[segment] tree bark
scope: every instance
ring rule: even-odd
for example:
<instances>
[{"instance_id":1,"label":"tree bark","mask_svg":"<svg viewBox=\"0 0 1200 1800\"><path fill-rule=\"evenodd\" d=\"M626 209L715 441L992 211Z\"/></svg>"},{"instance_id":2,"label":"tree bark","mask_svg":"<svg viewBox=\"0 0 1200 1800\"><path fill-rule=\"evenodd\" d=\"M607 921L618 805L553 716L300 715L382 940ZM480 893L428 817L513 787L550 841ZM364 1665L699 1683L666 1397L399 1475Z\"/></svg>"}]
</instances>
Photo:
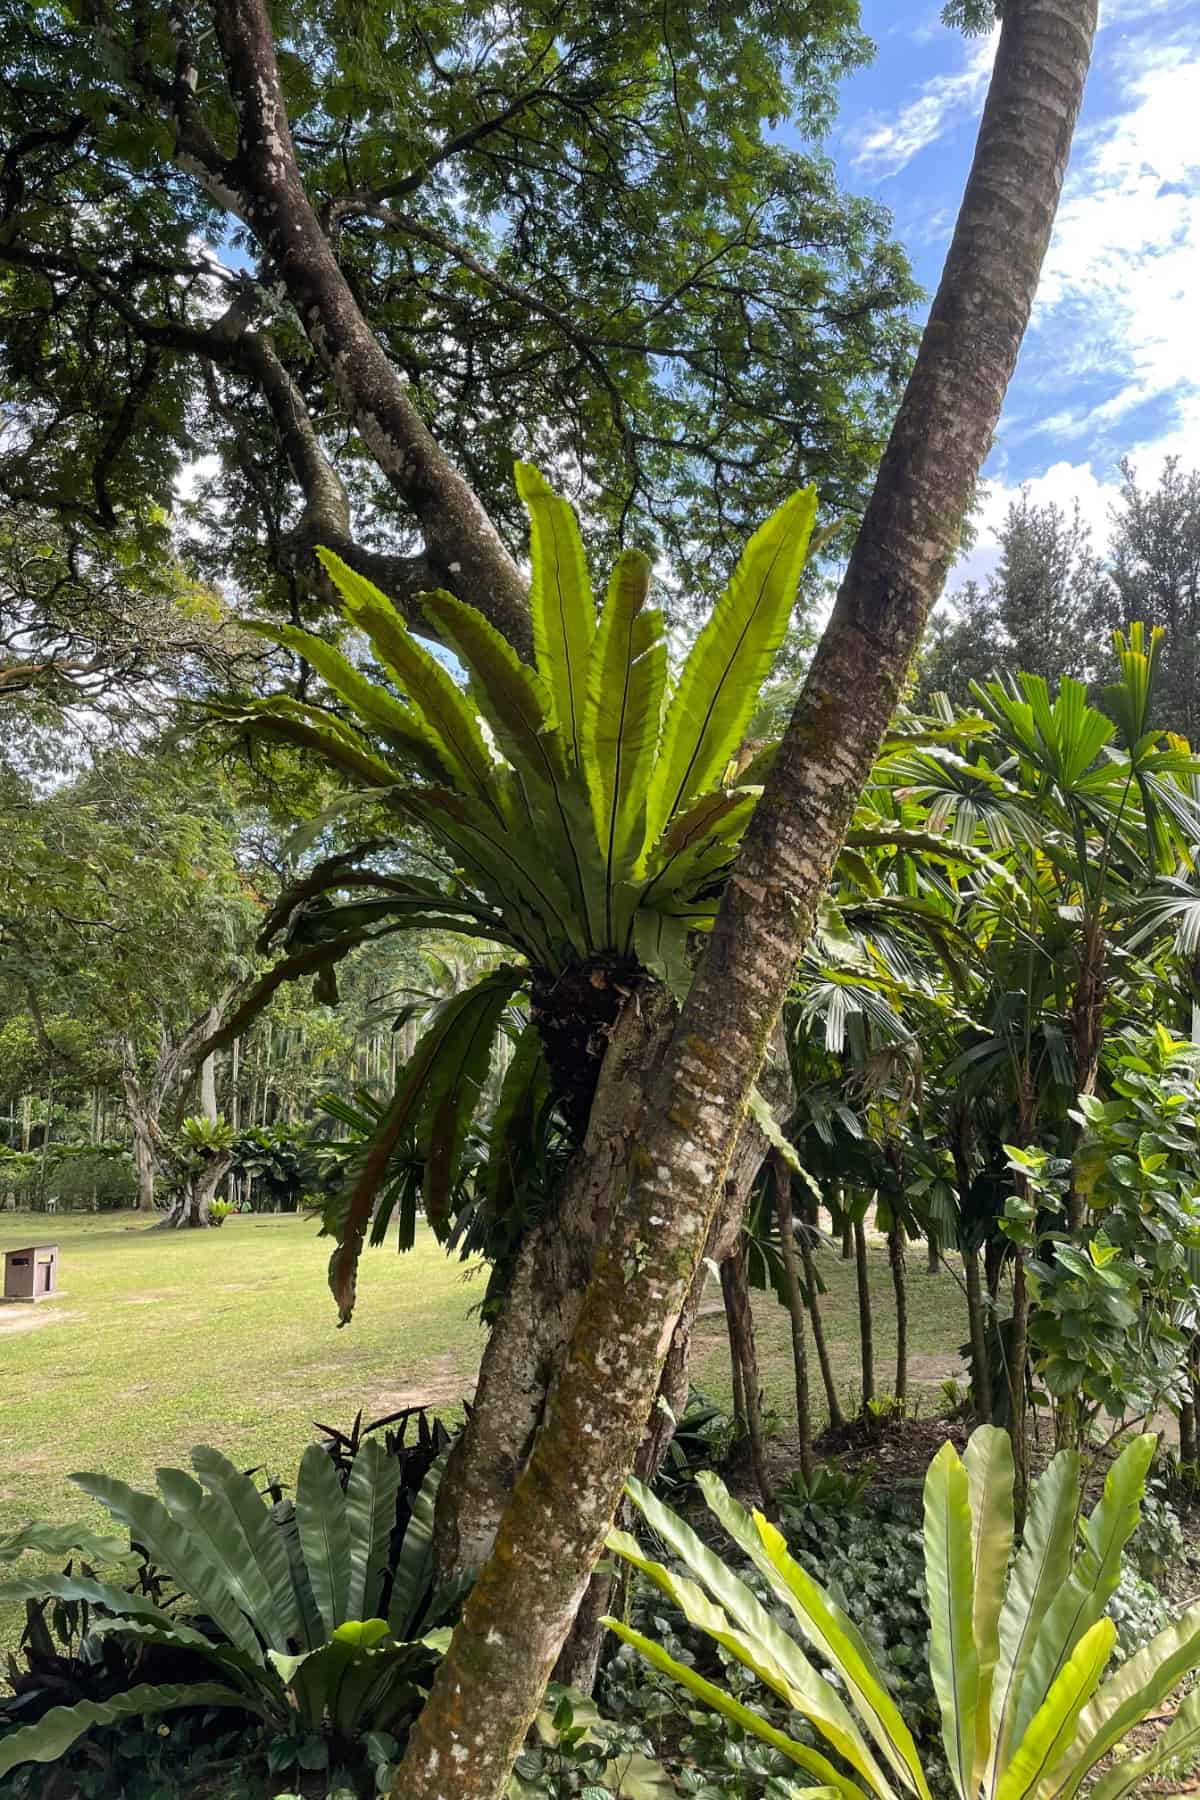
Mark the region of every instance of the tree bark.
<instances>
[{"instance_id":1,"label":"tree bark","mask_svg":"<svg viewBox=\"0 0 1200 1800\"><path fill-rule=\"evenodd\" d=\"M791 1328L796 1400L796 1421L800 1469L805 1481L811 1480L813 1469L812 1423L804 1306L797 1260L791 1175L786 1162L778 1151L770 1159L775 1208L780 1233L781 1255Z\"/></svg>"},{"instance_id":2,"label":"tree bark","mask_svg":"<svg viewBox=\"0 0 1200 1800\"><path fill-rule=\"evenodd\" d=\"M605 1188L628 1155L645 1082L664 1053L674 1013L665 993L648 988L623 1012L606 1051L581 1154L565 1182L553 1214L533 1229L521 1249L508 1292L485 1347L470 1419L454 1445L438 1495L435 1529L435 1561L441 1580L479 1566L490 1552L498 1525L525 1461L575 1324L595 1255L607 1227ZM648 1481L656 1474L674 1431L672 1421L686 1405L691 1330L708 1273L702 1265L676 1325L660 1383L665 1410L654 1401L637 1463ZM751 1122L742 1133L732 1166L729 1199L713 1226L706 1255L719 1264L740 1230L746 1197L767 1150L766 1139ZM585 1686L578 1669L570 1677L571 1685Z\"/></svg>"},{"instance_id":3,"label":"tree bark","mask_svg":"<svg viewBox=\"0 0 1200 1800\"><path fill-rule=\"evenodd\" d=\"M212 1158L202 1171L189 1177L180 1189L164 1216L153 1229L158 1230L204 1228L214 1224L210 1210L217 1188L227 1172L231 1161L231 1152L222 1152Z\"/></svg>"},{"instance_id":4,"label":"tree bark","mask_svg":"<svg viewBox=\"0 0 1200 1800\"><path fill-rule=\"evenodd\" d=\"M859 1327L862 1398L864 1419L870 1419L869 1406L876 1398L874 1347L873 1309L869 1277L869 1263L864 1221L857 1219L853 1223L853 1238Z\"/></svg>"},{"instance_id":5,"label":"tree bark","mask_svg":"<svg viewBox=\"0 0 1200 1800\"><path fill-rule=\"evenodd\" d=\"M981 1423L991 1423L993 1414L991 1373L987 1349L986 1318L979 1253L977 1249L963 1250L963 1258L971 1352L973 1404L977 1420Z\"/></svg>"},{"instance_id":6,"label":"tree bark","mask_svg":"<svg viewBox=\"0 0 1200 1800\"><path fill-rule=\"evenodd\" d=\"M825 1392L831 1431L841 1430L845 1424L845 1416L842 1410L826 1342L819 1300L819 1280L809 1232L805 1229L800 1236L801 1257L808 1294L808 1308L814 1343Z\"/></svg>"},{"instance_id":7,"label":"tree bark","mask_svg":"<svg viewBox=\"0 0 1200 1800\"><path fill-rule=\"evenodd\" d=\"M1018 1524L1023 1523L1030 1476L1027 1428L1027 1404L1026 1373L1029 1307L1024 1251L1017 1247L1014 1252L1012 1311L1008 1374L1010 1425L1015 1470L1014 1495Z\"/></svg>"},{"instance_id":8,"label":"tree bark","mask_svg":"<svg viewBox=\"0 0 1200 1800\"><path fill-rule=\"evenodd\" d=\"M906 1240L903 1228L896 1222L887 1236L889 1262L895 1300L897 1341L896 1356L895 1396L899 1402L907 1401L908 1381L908 1318Z\"/></svg>"},{"instance_id":9,"label":"tree bark","mask_svg":"<svg viewBox=\"0 0 1200 1800\"><path fill-rule=\"evenodd\" d=\"M754 1476L765 1510L773 1511L774 1497L766 1460L759 1373L743 1234L739 1232L736 1242L720 1268L721 1283L733 1368L740 1373L743 1411L742 1420L745 1426Z\"/></svg>"},{"instance_id":10,"label":"tree bark","mask_svg":"<svg viewBox=\"0 0 1200 1800\"><path fill-rule=\"evenodd\" d=\"M741 850L667 1054L648 1085L630 1153L606 1199L611 1218L543 1424L394 1779L395 1800L498 1800L579 1605L640 1442L675 1324L694 1277L755 1080L828 875L952 557L1027 323L1062 184L1095 31L1096 0L1007 0L993 77L959 221L913 374L830 620Z\"/></svg>"},{"instance_id":11,"label":"tree bark","mask_svg":"<svg viewBox=\"0 0 1200 1800\"><path fill-rule=\"evenodd\" d=\"M471 599L526 660L532 660L532 639L525 580L475 494L433 438L352 293L304 187L295 156L265 0L214 0L212 10L238 120L238 152L232 171L248 223L272 259L301 326L328 369L353 424L385 478L412 511L424 535L426 555L436 582Z\"/></svg>"}]
</instances>

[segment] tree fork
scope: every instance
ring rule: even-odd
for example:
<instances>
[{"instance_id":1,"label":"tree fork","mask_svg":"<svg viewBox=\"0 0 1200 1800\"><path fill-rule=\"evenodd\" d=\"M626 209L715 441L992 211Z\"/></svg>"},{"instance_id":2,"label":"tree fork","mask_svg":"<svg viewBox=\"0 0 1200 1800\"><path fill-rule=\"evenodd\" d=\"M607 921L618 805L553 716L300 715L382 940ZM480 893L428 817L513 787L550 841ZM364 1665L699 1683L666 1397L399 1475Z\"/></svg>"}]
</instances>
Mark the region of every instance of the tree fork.
<instances>
[{"instance_id":1,"label":"tree fork","mask_svg":"<svg viewBox=\"0 0 1200 1800\"><path fill-rule=\"evenodd\" d=\"M1096 30L1096 0L1008 0L977 148L941 285L837 602L741 852L662 1069L650 1080L637 1141L612 1197L612 1217L545 1420L395 1777L394 1800L498 1800L591 1575L637 1450L675 1323L693 1278L769 1036L836 854L897 699L931 604L940 592L1017 357L1051 232Z\"/></svg>"},{"instance_id":2,"label":"tree fork","mask_svg":"<svg viewBox=\"0 0 1200 1800\"><path fill-rule=\"evenodd\" d=\"M409 396L400 377L359 308L304 187L294 152L266 0L222 0L211 7L239 122L238 154L233 168L248 222L273 260L306 336L327 366L363 440L383 474L413 512L424 534L427 554L440 583L463 595L483 610L523 657L532 658L532 639L524 577L472 489L439 446Z\"/></svg>"}]
</instances>

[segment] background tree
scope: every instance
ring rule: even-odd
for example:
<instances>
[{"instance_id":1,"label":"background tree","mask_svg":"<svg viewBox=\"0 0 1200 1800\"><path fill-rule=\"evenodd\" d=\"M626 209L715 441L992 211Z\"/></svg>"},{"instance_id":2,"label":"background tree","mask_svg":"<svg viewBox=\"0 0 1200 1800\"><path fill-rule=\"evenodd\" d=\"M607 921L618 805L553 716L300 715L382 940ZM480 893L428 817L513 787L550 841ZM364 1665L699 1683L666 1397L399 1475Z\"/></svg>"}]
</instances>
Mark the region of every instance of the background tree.
<instances>
[{"instance_id":1,"label":"background tree","mask_svg":"<svg viewBox=\"0 0 1200 1800\"><path fill-rule=\"evenodd\" d=\"M1004 670L1041 675L1054 683L1064 675L1086 680L1094 678L1110 659L1106 625L1110 604L1108 580L1077 506L1070 515L1054 503L1037 506L1026 491L1010 506L998 534L1000 557L997 569L985 584L967 583L953 595L953 611L944 606L934 617L921 657L916 705L927 704L931 695L945 691L957 705L969 706L971 684Z\"/></svg>"},{"instance_id":2,"label":"background tree","mask_svg":"<svg viewBox=\"0 0 1200 1800\"><path fill-rule=\"evenodd\" d=\"M190 509L200 567L294 612L312 575L311 546L329 544L398 598L440 583L483 605L521 643L523 581L478 501L514 550L523 531L509 482L514 452L570 472L606 559L626 537L662 542L697 596L785 491L811 479L835 511L857 509L909 359L911 282L881 209L841 194L817 143L832 118L837 79L869 52L849 0L792 1L748 22L743 8L672 1L663 9L520 0L502 10L471 0L440 8L346 6L334 0L183 7L94 0L49 14L6 0L0 27L13 50L0 108L4 154L0 371L11 416L0 472L8 502L51 516L68 541L124 530L169 502L182 467L201 459ZM773 128L787 118L808 147L786 148ZM285 146L270 135L282 107L291 123Z\"/></svg>"},{"instance_id":3,"label":"background tree","mask_svg":"<svg viewBox=\"0 0 1200 1800\"><path fill-rule=\"evenodd\" d=\"M1184 472L1177 459L1169 459L1155 488L1140 483L1135 466L1127 460L1122 463L1122 493L1114 512L1110 569L1112 589L1106 610L1108 622L1123 629L1136 620L1165 629L1161 666L1156 685L1153 722L1186 736L1192 744L1200 740L1200 471Z\"/></svg>"},{"instance_id":4,"label":"background tree","mask_svg":"<svg viewBox=\"0 0 1200 1800\"><path fill-rule=\"evenodd\" d=\"M0 955L4 973L24 997L48 1066L68 1068L72 1051L52 1028L53 1015L85 1016L118 1071L135 1146L142 1208L153 1209L163 1109L195 1075L195 1052L214 1025L213 1009L247 971L253 928L260 912L255 870L241 864L237 812L232 793L212 767L198 767L163 754L150 757L113 752L77 781L40 796L27 786L9 799L5 860L0 872Z\"/></svg>"}]
</instances>

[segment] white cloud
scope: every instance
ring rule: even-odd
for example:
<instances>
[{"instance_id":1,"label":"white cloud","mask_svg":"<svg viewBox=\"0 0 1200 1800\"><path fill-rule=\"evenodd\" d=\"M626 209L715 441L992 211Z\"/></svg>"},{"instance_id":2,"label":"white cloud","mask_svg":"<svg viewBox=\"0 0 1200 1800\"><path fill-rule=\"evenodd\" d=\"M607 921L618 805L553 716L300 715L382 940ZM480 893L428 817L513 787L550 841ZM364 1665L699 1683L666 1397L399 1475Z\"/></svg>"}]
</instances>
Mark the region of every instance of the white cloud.
<instances>
[{"instance_id":1,"label":"white cloud","mask_svg":"<svg viewBox=\"0 0 1200 1800\"><path fill-rule=\"evenodd\" d=\"M1069 380L1086 380L1098 396L1043 420L1041 428L1060 438L1098 436L1138 407L1155 400L1170 407L1173 432L1185 438L1200 425L1200 336L1195 327L1196 296L1200 291L1200 144L1193 129L1200 90L1200 46L1142 39L1123 48L1117 58L1123 109L1080 141L1082 154L1069 178L1037 301L1034 330L1064 340L1059 372Z\"/></svg>"},{"instance_id":2,"label":"white cloud","mask_svg":"<svg viewBox=\"0 0 1200 1800\"><path fill-rule=\"evenodd\" d=\"M1024 483L1011 483L999 478L986 482L982 506L975 519L976 543L954 568L951 585L957 587L968 580L985 581L996 567L1000 556L997 535L1010 507L1025 490L1037 507L1055 503L1068 517L1078 502L1083 521L1091 530L1095 549L1102 551L1109 539L1110 509L1120 496L1120 478L1106 479L1097 474L1091 462L1073 463L1064 458Z\"/></svg>"},{"instance_id":3,"label":"white cloud","mask_svg":"<svg viewBox=\"0 0 1200 1800\"><path fill-rule=\"evenodd\" d=\"M892 116L869 115L849 133L852 166L860 173L884 176L896 174L923 150L940 138L961 116L977 109L988 86L999 31L989 38L967 41L963 47L964 65L958 72L932 77L923 84L916 96Z\"/></svg>"}]
</instances>

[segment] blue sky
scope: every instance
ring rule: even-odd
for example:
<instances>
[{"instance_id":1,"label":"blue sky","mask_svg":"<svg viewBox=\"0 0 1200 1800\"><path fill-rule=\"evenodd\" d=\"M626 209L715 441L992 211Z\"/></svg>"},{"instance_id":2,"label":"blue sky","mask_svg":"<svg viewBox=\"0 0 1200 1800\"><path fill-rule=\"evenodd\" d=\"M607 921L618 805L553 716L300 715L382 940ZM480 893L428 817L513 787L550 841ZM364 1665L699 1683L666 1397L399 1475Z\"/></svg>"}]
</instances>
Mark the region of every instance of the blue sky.
<instances>
[{"instance_id":1,"label":"blue sky","mask_svg":"<svg viewBox=\"0 0 1200 1800\"><path fill-rule=\"evenodd\" d=\"M1200 467L1200 0L1101 0L1101 30L1059 218L1031 325L986 472L989 483L978 546L950 584L995 562L993 527L1023 483L1040 499L1079 504L1102 544L1124 454L1152 477L1170 452ZM843 86L841 118L831 147L847 186L885 202L925 288L935 287L974 144L994 47L990 40L962 38L938 24L939 0L863 0L863 25L879 46L875 63Z\"/></svg>"}]
</instances>

